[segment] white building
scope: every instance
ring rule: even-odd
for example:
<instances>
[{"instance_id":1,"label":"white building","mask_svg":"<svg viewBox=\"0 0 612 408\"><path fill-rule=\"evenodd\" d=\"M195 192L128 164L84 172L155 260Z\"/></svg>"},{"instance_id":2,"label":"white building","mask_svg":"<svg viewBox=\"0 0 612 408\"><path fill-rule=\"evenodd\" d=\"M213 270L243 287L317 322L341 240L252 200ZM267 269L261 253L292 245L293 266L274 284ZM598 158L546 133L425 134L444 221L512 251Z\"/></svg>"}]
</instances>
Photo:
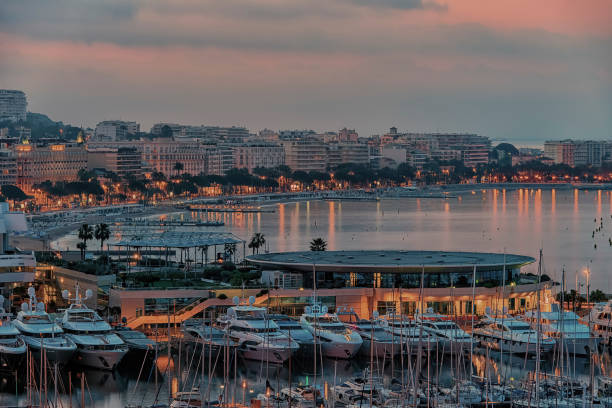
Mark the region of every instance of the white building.
<instances>
[{"instance_id":1,"label":"white building","mask_svg":"<svg viewBox=\"0 0 612 408\"><path fill-rule=\"evenodd\" d=\"M0 121L8 120L13 121L26 121L27 100L24 91L0 89Z\"/></svg>"},{"instance_id":2,"label":"white building","mask_svg":"<svg viewBox=\"0 0 612 408\"><path fill-rule=\"evenodd\" d=\"M95 134L96 140L103 141L110 141L125 140L128 135L137 135L140 131L140 125L136 122L131 121L110 120L106 121L102 121L96 125Z\"/></svg>"}]
</instances>

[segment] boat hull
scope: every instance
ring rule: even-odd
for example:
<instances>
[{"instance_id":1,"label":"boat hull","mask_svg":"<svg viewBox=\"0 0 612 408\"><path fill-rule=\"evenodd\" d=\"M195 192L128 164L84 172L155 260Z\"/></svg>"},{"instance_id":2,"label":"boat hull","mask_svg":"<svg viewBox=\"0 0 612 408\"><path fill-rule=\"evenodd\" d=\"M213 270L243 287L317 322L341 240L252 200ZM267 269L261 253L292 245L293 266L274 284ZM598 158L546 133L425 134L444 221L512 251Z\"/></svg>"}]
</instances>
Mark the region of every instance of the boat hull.
<instances>
[{"instance_id":1,"label":"boat hull","mask_svg":"<svg viewBox=\"0 0 612 408\"><path fill-rule=\"evenodd\" d=\"M364 339L360 349L360 353L366 356L385 357L393 357L398 355L401 350L401 346L397 343L374 341Z\"/></svg>"},{"instance_id":2,"label":"boat hull","mask_svg":"<svg viewBox=\"0 0 612 408\"><path fill-rule=\"evenodd\" d=\"M76 345L71 342L63 346L61 345L54 344L48 341L46 344L43 340L42 346L44 350L45 357L49 363L67 364L71 360L76 352ZM25 336L23 337L33 356L36 360L41 360L41 344L40 339Z\"/></svg>"},{"instance_id":3,"label":"boat hull","mask_svg":"<svg viewBox=\"0 0 612 408\"><path fill-rule=\"evenodd\" d=\"M261 361L271 363L282 364L292 356L293 350L291 349L271 349L260 347L262 348L256 347L258 348L240 348L241 354L245 359L252 360Z\"/></svg>"},{"instance_id":4,"label":"boat hull","mask_svg":"<svg viewBox=\"0 0 612 408\"><path fill-rule=\"evenodd\" d=\"M126 348L120 348L122 349L110 350L90 350L78 349L73 360L76 364L99 369L112 370L118 365L127 353L128 349Z\"/></svg>"},{"instance_id":5,"label":"boat hull","mask_svg":"<svg viewBox=\"0 0 612 408\"><path fill-rule=\"evenodd\" d=\"M361 347L362 343L351 343L329 342L323 342L320 346L323 356L331 358L343 359L347 359L351 358L356 355Z\"/></svg>"},{"instance_id":6,"label":"boat hull","mask_svg":"<svg viewBox=\"0 0 612 408\"><path fill-rule=\"evenodd\" d=\"M597 351L600 343L602 339L595 337L590 337L588 338L565 338L562 340L563 344L563 348L566 353L585 356ZM558 342L559 347L561 344L561 339Z\"/></svg>"},{"instance_id":7,"label":"boat hull","mask_svg":"<svg viewBox=\"0 0 612 408\"><path fill-rule=\"evenodd\" d=\"M26 347L24 346L22 347L18 347L12 350L4 348L0 349L0 370L7 370L14 371L19 369L22 365L25 359L26 351Z\"/></svg>"}]
</instances>

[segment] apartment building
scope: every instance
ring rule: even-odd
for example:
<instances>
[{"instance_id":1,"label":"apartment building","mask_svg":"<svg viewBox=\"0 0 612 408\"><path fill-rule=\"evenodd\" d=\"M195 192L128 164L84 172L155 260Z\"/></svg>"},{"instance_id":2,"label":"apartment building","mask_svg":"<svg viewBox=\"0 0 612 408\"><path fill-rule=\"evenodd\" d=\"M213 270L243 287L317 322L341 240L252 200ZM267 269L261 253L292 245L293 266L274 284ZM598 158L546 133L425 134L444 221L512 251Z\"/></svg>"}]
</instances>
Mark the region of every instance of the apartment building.
<instances>
[{"instance_id":1,"label":"apartment building","mask_svg":"<svg viewBox=\"0 0 612 408\"><path fill-rule=\"evenodd\" d=\"M7 185L17 185L17 162L15 153L11 150L7 149L0 149L0 186Z\"/></svg>"},{"instance_id":2,"label":"apartment building","mask_svg":"<svg viewBox=\"0 0 612 408\"><path fill-rule=\"evenodd\" d=\"M87 167L87 151L83 145L75 143L67 143L63 144L20 144L13 146L17 161L17 185L25 191L31 191L33 185L41 183L48 180L54 182L76 180L79 170Z\"/></svg>"},{"instance_id":3,"label":"apartment building","mask_svg":"<svg viewBox=\"0 0 612 408\"><path fill-rule=\"evenodd\" d=\"M126 177L142 175L142 154L136 147L122 147L118 148L87 148L87 166L88 170L99 169L103 169L107 171L111 171L122 177Z\"/></svg>"},{"instance_id":4,"label":"apartment building","mask_svg":"<svg viewBox=\"0 0 612 408\"><path fill-rule=\"evenodd\" d=\"M369 165L369 150L367 144L355 143L331 143L327 145L327 167L332 169L341 164L350 163Z\"/></svg>"},{"instance_id":5,"label":"apartment building","mask_svg":"<svg viewBox=\"0 0 612 408\"><path fill-rule=\"evenodd\" d=\"M309 137L290 140L283 140L281 143L284 149L285 155L285 164L290 167L293 171L304 171L308 172L313 171L324 172L327 168L327 156L328 152L326 144L314 137Z\"/></svg>"},{"instance_id":6,"label":"apartment building","mask_svg":"<svg viewBox=\"0 0 612 408\"><path fill-rule=\"evenodd\" d=\"M271 143L247 143L230 146L232 147L234 160L233 167L238 168L247 168L251 172L258 167L271 168L286 164L285 163L285 151L282 145Z\"/></svg>"},{"instance_id":7,"label":"apartment building","mask_svg":"<svg viewBox=\"0 0 612 408\"><path fill-rule=\"evenodd\" d=\"M4 121L7 120L16 122L17 121L26 121L27 101L24 91L16 90L0 89L0 121Z\"/></svg>"},{"instance_id":8,"label":"apartment building","mask_svg":"<svg viewBox=\"0 0 612 408\"><path fill-rule=\"evenodd\" d=\"M94 136L96 140L105 141L111 141L124 140L129 136L136 136L140 131L140 124L133 122L116 120L100 121L96 126L95 132Z\"/></svg>"},{"instance_id":9,"label":"apartment building","mask_svg":"<svg viewBox=\"0 0 612 408\"><path fill-rule=\"evenodd\" d=\"M566 164L570 166L601 166L604 161L609 161L612 157L612 141L575 140L568 139L555 141L551 140L545 142L544 147L544 152L545 156L551 158L556 164Z\"/></svg>"}]
</instances>

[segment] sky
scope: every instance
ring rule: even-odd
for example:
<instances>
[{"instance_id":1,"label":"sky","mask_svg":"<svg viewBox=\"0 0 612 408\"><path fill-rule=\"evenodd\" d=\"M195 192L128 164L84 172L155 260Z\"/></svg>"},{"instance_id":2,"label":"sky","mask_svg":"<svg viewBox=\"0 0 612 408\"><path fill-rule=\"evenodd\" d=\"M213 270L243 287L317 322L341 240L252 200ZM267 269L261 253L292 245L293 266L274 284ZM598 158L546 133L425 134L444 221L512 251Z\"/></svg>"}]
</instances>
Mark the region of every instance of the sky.
<instances>
[{"instance_id":1,"label":"sky","mask_svg":"<svg viewBox=\"0 0 612 408\"><path fill-rule=\"evenodd\" d=\"M363 136L385 133L391 125L406 131L471 131L499 140L527 144L562 138L612 139L612 2L608 0L136 0L1 0L0 5L0 88L25 90L31 110L74 125L92 126L104 119L136 120L146 130L159 121L199 125L241 125L250 128L335 130L345 127L354 128Z\"/></svg>"}]
</instances>

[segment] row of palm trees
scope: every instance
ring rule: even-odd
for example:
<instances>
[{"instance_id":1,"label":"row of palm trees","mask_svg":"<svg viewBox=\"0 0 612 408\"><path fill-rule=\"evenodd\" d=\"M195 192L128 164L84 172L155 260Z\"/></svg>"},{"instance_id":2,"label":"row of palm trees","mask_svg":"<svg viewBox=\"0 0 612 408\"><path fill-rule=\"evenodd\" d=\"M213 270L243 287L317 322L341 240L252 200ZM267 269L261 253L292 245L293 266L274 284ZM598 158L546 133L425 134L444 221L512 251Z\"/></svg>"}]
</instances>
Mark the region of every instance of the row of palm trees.
<instances>
[{"instance_id":1,"label":"row of palm trees","mask_svg":"<svg viewBox=\"0 0 612 408\"><path fill-rule=\"evenodd\" d=\"M252 250L253 254L259 253L259 249L265 245L266 241L264 234L259 232L254 234L249 243L248 246ZM327 248L327 243L324 239L319 237L312 240L309 245L311 251L325 251Z\"/></svg>"},{"instance_id":2,"label":"row of palm trees","mask_svg":"<svg viewBox=\"0 0 612 408\"><path fill-rule=\"evenodd\" d=\"M96 224L95 229L90 225L85 223L78 229L78 238L82 241L77 244L77 248L81 251L81 260L84 260L85 256L85 252L87 248L87 241L93 240L94 238L100 242L100 250L103 251L104 242L110 238L110 231L109 226L105 223Z\"/></svg>"}]
</instances>

